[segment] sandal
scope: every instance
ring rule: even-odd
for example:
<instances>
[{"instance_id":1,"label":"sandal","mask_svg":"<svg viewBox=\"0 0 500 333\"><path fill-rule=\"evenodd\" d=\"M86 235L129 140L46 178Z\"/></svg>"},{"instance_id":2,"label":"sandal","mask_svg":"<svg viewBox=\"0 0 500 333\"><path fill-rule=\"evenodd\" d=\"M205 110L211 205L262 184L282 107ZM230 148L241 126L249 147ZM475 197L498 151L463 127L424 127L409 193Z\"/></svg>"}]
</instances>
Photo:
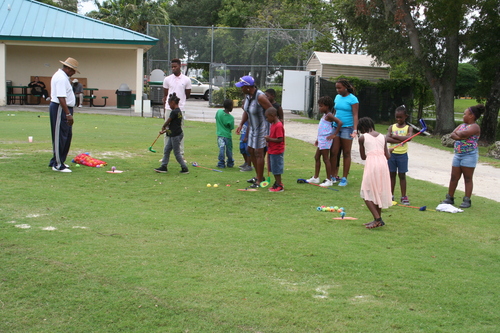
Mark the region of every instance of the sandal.
<instances>
[{"instance_id":1,"label":"sandal","mask_svg":"<svg viewBox=\"0 0 500 333\"><path fill-rule=\"evenodd\" d=\"M381 219L375 219L377 220L373 221L366 225L366 228L371 229L383 226L385 225L384 221L380 218Z\"/></svg>"}]
</instances>

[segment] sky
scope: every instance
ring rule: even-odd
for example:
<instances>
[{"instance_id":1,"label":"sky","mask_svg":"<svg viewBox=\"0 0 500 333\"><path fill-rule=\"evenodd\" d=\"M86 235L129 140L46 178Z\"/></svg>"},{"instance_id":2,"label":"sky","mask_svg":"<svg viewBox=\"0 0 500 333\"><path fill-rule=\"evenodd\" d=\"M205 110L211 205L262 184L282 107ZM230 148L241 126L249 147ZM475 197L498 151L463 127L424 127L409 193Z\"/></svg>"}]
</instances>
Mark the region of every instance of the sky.
<instances>
[{"instance_id":1,"label":"sky","mask_svg":"<svg viewBox=\"0 0 500 333\"><path fill-rule=\"evenodd\" d=\"M89 12L93 10L97 10L97 6L95 4L93 0L80 0L78 4L78 13L84 15Z\"/></svg>"}]
</instances>

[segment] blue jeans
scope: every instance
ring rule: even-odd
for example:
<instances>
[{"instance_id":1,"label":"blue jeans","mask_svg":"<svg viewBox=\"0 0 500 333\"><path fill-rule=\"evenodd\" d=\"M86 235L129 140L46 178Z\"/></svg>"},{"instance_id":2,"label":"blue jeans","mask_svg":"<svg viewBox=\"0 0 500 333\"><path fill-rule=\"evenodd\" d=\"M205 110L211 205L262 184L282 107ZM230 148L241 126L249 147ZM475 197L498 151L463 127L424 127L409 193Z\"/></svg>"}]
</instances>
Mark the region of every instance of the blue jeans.
<instances>
[{"instance_id":1,"label":"blue jeans","mask_svg":"<svg viewBox=\"0 0 500 333\"><path fill-rule=\"evenodd\" d=\"M232 150L232 139L224 137L218 136L217 140L219 149L218 162L217 167L223 168L226 167L225 156L226 154L227 158L227 167L232 167L234 166L234 162Z\"/></svg>"},{"instance_id":2,"label":"blue jeans","mask_svg":"<svg viewBox=\"0 0 500 333\"><path fill-rule=\"evenodd\" d=\"M183 138L183 134L180 134L180 135L172 137L168 137L168 139L164 147L164 155L161 163L163 167L164 166L168 166L171 151L173 150L174 152L175 157L177 161L181 166L182 170L187 168L186 162L185 164L183 157L181 153L181 142Z\"/></svg>"}]
</instances>

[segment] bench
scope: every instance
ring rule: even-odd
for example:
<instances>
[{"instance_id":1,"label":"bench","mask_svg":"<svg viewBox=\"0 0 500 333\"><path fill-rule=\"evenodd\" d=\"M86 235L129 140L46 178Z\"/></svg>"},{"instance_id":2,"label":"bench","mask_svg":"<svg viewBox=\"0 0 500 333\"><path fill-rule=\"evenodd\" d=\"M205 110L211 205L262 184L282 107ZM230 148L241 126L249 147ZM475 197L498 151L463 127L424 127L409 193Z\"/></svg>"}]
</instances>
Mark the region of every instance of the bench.
<instances>
[{"instance_id":1,"label":"bench","mask_svg":"<svg viewBox=\"0 0 500 333\"><path fill-rule=\"evenodd\" d=\"M9 104L15 104L16 102L17 99L22 106L25 103L27 95L22 93L20 94L10 93L12 94L7 94L8 105Z\"/></svg>"},{"instance_id":2,"label":"bench","mask_svg":"<svg viewBox=\"0 0 500 333\"><path fill-rule=\"evenodd\" d=\"M103 105L99 105L93 104L94 107L105 107L107 102L108 96L103 96L102 98L104 99L104 103ZM92 97L96 98L95 96Z\"/></svg>"}]
</instances>

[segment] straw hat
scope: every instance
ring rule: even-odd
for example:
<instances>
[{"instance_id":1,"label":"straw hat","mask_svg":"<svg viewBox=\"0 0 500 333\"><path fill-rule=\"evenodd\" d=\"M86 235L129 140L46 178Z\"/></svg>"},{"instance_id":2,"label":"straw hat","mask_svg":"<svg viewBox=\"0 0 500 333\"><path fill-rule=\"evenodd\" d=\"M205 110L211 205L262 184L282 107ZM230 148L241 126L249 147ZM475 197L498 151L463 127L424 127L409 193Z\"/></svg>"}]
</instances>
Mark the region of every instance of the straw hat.
<instances>
[{"instance_id":1,"label":"straw hat","mask_svg":"<svg viewBox=\"0 0 500 333\"><path fill-rule=\"evenodd\" d=\"M64 61L60 61L62 64L73 69L78 73L80 74L80 73L77 68L78 68L78 61L73 58L69 57Z\"/></svg>"}]
</instances>

